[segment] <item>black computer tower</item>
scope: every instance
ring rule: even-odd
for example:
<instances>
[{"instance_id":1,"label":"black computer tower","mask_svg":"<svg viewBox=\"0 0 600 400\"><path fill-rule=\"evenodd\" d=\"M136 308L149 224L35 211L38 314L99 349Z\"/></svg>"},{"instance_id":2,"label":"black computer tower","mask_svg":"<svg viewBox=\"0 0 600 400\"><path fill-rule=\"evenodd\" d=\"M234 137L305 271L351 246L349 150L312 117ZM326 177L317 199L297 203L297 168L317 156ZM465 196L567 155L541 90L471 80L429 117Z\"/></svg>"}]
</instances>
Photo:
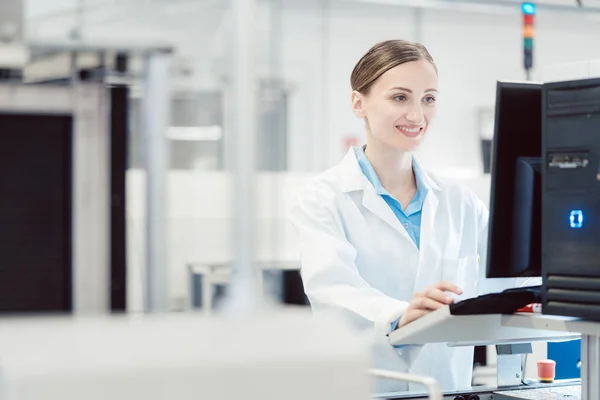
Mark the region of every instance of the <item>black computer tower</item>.
<instances>
[{"instance_id":1,"label":"black computer tower","mask_svg":"<svg viewBox=\"0 0 600 400\"><path fill-rule=\"evenodd\" d=\"M574 316L592 320L600 320L600 79L582 80L544 84L542 98L543 105L542 124L543 145L542 192L542 241L543 313L548 314Z\"/></svg>"}]
</instances>

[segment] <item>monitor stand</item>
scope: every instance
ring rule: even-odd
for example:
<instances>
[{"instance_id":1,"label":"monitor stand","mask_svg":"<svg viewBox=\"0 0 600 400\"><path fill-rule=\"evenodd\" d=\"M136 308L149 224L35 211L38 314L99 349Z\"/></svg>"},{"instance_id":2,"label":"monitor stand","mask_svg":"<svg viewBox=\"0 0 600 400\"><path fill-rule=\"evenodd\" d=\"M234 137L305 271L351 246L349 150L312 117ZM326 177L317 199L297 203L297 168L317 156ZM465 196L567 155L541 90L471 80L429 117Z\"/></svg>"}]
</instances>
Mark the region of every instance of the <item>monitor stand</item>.
<instances>
[{"instance_id":1,"label":"monitor stand","mask_svg":"<svg viewBox=\"0 0 600 400\"><path fill-rule=\"evenodd\" d=\"M531 343L516 343L510 344L496 345L497 359L497 384L498 388L511 387L521 385L523 382L525 372L524 370L523 355L532 354L532 347Z\"/></svg>"}]
</instances>

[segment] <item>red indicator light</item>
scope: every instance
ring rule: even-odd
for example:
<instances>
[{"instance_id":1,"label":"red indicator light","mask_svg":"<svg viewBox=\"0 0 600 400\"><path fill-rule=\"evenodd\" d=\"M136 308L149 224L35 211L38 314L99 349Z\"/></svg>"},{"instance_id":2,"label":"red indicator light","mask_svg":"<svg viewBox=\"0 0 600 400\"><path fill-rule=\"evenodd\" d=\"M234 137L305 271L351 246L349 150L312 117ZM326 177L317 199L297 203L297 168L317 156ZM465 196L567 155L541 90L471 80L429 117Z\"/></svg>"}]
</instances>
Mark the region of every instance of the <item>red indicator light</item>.
<instances>
[{"instance_id":1,"label":"red indicator light","mask_svg":"<svg viewBox=\"0 0 600 400\"><path fill-rule=\"evenodd\" d=\"M523 15L524 19L524 24L531 25L535 24L534 23L534 15L530 14L525 14Z\"/></svg>"}]
</instances>

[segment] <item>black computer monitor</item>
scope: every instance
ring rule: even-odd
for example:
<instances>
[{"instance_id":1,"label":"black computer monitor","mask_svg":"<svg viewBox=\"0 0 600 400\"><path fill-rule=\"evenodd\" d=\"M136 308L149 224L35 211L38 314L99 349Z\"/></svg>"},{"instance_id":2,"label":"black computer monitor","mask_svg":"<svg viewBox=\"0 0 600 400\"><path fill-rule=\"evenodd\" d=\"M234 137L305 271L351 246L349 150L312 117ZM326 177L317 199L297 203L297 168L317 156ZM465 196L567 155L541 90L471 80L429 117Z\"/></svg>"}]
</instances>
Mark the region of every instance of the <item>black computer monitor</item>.
<instances>
[{"instance_id":1,"label":"black computer monitor","mask_svg":"<svg viewBox=\"0 0 600 400\"><path fill-rule=\"evenodd\" d=\"M493 278L541 276L541 177L542 129L542 84L527 82L501 82L497 83L494 136L492 146L492 155L489 229L487 263L487 278Z\"/></svg>"}]
</instances>

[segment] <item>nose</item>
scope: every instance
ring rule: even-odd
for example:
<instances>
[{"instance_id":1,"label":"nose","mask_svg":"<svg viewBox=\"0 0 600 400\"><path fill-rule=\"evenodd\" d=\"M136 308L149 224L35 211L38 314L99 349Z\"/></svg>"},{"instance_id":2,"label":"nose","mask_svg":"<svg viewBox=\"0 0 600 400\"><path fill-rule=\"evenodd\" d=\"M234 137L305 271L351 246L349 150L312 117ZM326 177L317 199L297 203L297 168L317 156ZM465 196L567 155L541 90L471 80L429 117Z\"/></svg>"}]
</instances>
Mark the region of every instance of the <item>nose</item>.
<instances>
[{"instance_id":1,"label":"nose","mask_svg":"<svg viewBox=\"0 0 600 400\"><path fill-rule=\"evenodd\" d=\"M423 122L424 116L422 108L420 104L416 104L411 107L411 108L408 113L407 112L406 118L409 122L414 124L417 125L421 125Z\"/></svg>"}]
</instances>

